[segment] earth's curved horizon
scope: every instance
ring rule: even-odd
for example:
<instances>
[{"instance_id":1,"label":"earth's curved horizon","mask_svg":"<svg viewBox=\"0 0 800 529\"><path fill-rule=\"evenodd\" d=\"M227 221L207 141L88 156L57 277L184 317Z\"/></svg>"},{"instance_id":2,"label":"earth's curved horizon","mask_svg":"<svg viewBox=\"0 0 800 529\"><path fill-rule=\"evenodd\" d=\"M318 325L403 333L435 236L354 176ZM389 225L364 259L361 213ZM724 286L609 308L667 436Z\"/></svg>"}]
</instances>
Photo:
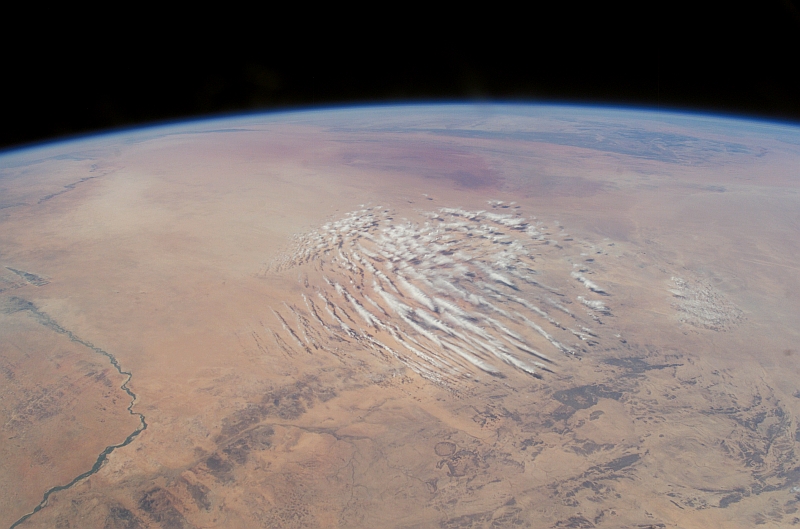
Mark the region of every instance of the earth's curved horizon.
<instances>
[{"instance_id":1,"label":"earth's curved horizon","mask_svg":"<svg viewBox=\"0 0 800 529\"><path fill-rule=\"evenodd\" d=\"M800 126L695 114L565 105L448 104L371 106L224 117L117 132L0 152L0 527L159 527L784 527L800 523Z\"/></svg>"}]
</instances>

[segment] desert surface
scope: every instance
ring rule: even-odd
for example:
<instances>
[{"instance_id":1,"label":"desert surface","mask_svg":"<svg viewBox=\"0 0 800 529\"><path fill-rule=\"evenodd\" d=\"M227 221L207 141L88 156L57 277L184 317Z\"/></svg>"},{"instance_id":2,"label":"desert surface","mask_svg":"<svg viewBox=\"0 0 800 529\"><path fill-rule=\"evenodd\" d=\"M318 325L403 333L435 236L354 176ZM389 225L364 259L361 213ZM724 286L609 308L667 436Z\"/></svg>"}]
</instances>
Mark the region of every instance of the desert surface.
<instances>
[{"instance_id":1,"label":"desert surface","mask_svg":"<svg viewBox=\"0 0 800 529\"><path fill-rule=\"evenodd\" d=\"M784 125L658 112L524 105L374 107L246 116L114 133L4 153L0 164L0 526L14 528L404 527L707 528L800 525L800 129Z\"/></svg>"}]
</instances>

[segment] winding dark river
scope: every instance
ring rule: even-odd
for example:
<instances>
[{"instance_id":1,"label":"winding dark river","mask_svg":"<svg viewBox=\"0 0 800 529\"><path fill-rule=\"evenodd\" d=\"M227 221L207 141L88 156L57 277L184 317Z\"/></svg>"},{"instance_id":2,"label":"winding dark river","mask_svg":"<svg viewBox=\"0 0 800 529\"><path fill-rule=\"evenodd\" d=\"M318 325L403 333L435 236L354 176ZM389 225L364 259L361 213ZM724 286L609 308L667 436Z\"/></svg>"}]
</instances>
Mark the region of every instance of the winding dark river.
<instances>
[{"instance_id":1,"label":"winding dark river","mask_svg":"<svg viewBox=\"0 0 800 529\"><path fill-rule=\"evenodd\" d=\"M33 510L23 516L11 525L9 529L14 529L38 512L47 505L49 497L54 493L68 489L84 479L98 472L113 451L129 444L148 427L144 414L132 411L138 396L127 386L133 376L130 372L123 370L119 362L112 354L77 336L71 331L61 326L48 315L40 310L33 303L21 298L15 297L11 299L14 311L29 311L38 322L48 328L60 334L64 334L72 341L78 343L107 358L115 369L122 375L127 377L125 382L119 387L131 397L131 401L127 408L128 413L139 418L140 425L120 443L108 446L100 453L91 469L73 478L69 483L52 487L45 492L41 501Z\"/></svg>"}]
</instances>

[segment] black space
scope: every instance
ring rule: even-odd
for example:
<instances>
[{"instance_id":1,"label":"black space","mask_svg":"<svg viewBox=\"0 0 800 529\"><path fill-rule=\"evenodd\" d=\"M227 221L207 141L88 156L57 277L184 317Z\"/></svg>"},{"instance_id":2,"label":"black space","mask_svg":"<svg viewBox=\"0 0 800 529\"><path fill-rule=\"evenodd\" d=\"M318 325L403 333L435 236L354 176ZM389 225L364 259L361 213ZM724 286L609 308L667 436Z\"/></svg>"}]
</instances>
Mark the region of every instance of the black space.
<instances>
[{"instance_id":1,"label":"black space","mask_svg":"<svg viewBox=\"0 0 800 529\"><path fill-rule=\"evenodd\" d=\"M353 24L339 30L315 31L287 22L290 38L274 20L262 28L252 22L239 30L227 22L219 31L206 27L165 39L141 28L62 31L51 34L44 52L26 42L7 40L3 70L0 149L76 134L145 123L234 112L357 103L409 101L492 100L575 102L697 110L800 122L800 11L797 0L767 0L746 5L735 3L650 4L645 8L610 8L597 4L569 4L556 9L533 6L533 12L471 13L467 21L430 21L425 24L406 24L404 18L392 21L400 28L391 30L372 23L368 32ZM159 35L169 35L174 31L161 27Z\"/></svg>"}]
</instances>

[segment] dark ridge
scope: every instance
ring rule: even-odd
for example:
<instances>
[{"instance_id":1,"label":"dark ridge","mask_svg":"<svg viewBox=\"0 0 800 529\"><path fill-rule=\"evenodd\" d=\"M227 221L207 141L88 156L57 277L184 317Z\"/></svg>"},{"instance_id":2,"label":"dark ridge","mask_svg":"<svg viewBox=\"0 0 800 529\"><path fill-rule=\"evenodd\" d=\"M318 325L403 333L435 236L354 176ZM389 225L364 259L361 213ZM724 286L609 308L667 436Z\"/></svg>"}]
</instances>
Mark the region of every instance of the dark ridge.
<instances>
[{"instance_id":1,"label":"dark ridge","mask_svg":"<svg viewBox=\"0 0 800 529\"><path fill-rule=\"evenodd\" d=\"M638 374L651 370L657 370L676 367L681 367L683 364L676 363L672 364L650 364L640 357L631 357L627 358L614 358L605 360L604 363L629 370L632 373Z\"/></svg>"},{"instance_id":2,"label":"dark ridge","mask_svg":"<svg viewBox=\"0 0 800 529\"><path fill-rule=\"evenodd\" d=\"M617 471L627 467L637 462L640 458L640 454L630 454L618 458L610 462L605 465L605 469L611 471Z\"/></svg>"},{"instance_id":3,"label":"dark ridge","mask_svg":"<svg viewBox=\"0 0 800 529\"><path fill-rule=\"evenodd\" d=\"M80 344L103 356L107 357L114 368L122 375L127 377L125 382L119 387L131 397L131 401L126 410L133 416L138 416L140 423L139 427L126 437L122 443L107 446L99 455L91 469L77 476L65 485L59 485L51 488L44 493L42 501L29 513L23 516L11 525L9 529L14 529L45 507L50 496L57 492L68 489L84 479L98 472L113 451L129 444L143 431L148 427L143 414L131 411L138 397L127 387L133 374L123 370L115 357L109 353L87 341L80 338L71 331L62 327L47 314L38 309L34 304L22 298L12 297L10 301L15 312L26 310L32 314L40 324L60 334L64 334L72 341Z\"/></svg>"},{"instance_id":4,"label":"dark ridge","mask_svg":"<svg viewBox=\"0 0 800 529\"><path fill-rule=\"evenodd\" d=\"M22 278L27 282L32 285L37 286L43 286L49 283L49 281L37 275L27 272L9 267L5 268Z\"/></svg>"},{"instance_id":5,"label":"dark ridge","mask_svg":"<svg viewBox=\"0 0 800 529\"><path fill-rule=\"evenodd\" d=\"M574 409L574 410L590 408L597 404L599 398L609 398L615 400L619 400L622 396L622 392L612 391L601 385L587 385L559 391L553 393L553 398L561 403Z\"/></svg>"}]
</instances>

